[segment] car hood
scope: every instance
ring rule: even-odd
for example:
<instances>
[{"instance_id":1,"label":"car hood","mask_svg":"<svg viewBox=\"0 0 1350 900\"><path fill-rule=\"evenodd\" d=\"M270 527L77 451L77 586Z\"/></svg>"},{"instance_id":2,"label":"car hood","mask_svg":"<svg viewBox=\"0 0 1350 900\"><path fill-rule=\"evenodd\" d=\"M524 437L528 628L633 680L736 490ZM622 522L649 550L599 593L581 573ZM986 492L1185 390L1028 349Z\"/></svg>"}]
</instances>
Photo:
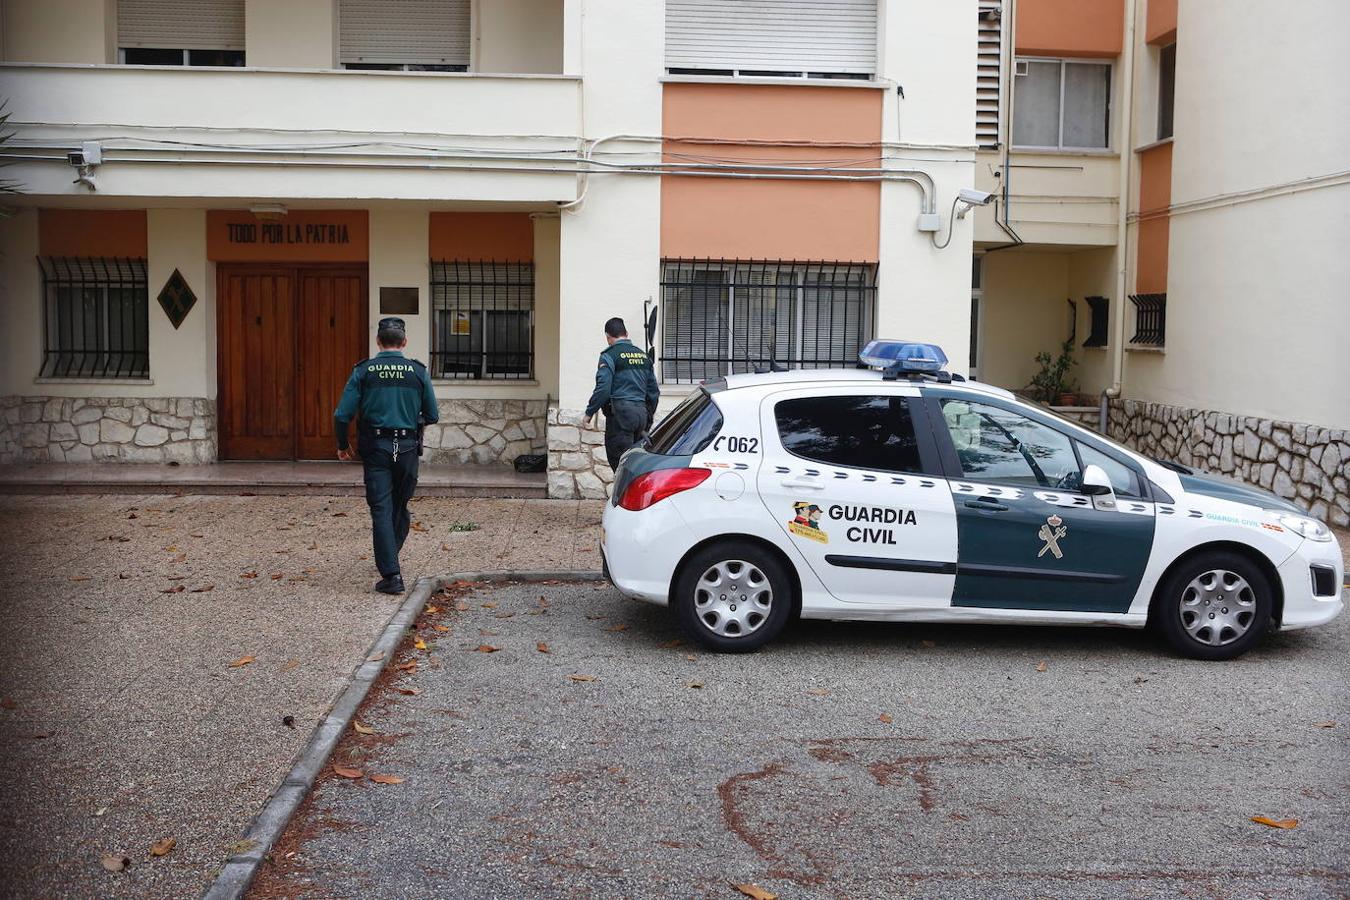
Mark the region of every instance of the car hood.
<instances>
[{"instance_id":1,"label":"car hood","mask_svg":"<svg viewBox=\"0 0 1350 900\"><path fill-rule=\"evenodd\" d=\"M1297 505L1269 491L1233 479L1214 475L1193 473L1178 475L1183 488L1186 492L1269 509L1276 509L1304 515L1309 514Z\"/></svg>"}]
</instances>

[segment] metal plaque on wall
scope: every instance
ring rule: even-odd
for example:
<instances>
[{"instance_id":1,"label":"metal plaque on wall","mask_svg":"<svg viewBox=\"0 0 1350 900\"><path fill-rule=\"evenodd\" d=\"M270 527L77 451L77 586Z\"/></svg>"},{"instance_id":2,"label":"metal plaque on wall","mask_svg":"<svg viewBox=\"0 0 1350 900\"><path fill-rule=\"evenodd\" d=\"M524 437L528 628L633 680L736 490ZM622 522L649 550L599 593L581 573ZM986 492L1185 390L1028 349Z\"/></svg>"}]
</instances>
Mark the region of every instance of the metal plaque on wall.
<instances>
[{"instance_id":1,"label":"metal plaque on wall","mask_svg":"<svg viewBox=\"0 0 1350 900\"><path fill-rule=\"evenodd\" d=\"M197 298L178 269L175 269L156 298L175 329L179 328L195 304Z\"/></svg>"},{"instance_id":2,"label":"metal plaque on wall","mask_svg":"<svg viewBox=\"0 0 1350 900\"><path fill-rule=\"evenodd\" d=\"M380 315L415 315L419 313L419 289L415 287L391 287L381 286L379 292Z\"/></svg>"}]
</instances>

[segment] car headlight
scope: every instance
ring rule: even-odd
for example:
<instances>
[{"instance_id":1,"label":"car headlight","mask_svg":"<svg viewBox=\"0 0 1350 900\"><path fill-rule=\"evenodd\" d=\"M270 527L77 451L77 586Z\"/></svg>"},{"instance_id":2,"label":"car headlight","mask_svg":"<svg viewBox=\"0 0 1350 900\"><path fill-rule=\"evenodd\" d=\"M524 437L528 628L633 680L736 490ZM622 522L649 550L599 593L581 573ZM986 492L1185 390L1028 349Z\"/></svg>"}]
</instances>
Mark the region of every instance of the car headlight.
<instances>
[{"instance_id":1,"label":"car headlight","mask_svg":"<svg viewBox=\"0 0 1350 900\"><path fill-rule=\"evenodd\" d=\"M1275 517L1279 524L1306 539L1319 542L1328 542L1332 540L1332 534L1329 528L1321 522L1313 518L1288 514L1276 513Z\"/></svg>"}]
</instances>

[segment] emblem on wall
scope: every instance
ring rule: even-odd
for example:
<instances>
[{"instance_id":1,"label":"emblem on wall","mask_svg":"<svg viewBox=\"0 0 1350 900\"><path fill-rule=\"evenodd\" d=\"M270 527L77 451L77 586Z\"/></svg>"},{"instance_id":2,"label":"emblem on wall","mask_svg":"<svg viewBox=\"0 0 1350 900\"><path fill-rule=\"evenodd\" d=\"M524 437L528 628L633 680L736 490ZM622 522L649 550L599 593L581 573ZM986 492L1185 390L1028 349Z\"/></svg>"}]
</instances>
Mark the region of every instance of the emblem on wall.
<instances>
[{"instance_id":1,"label":"emblem on wall","mask_svg":"<svg viewBox=\"0 0 1350 900\"><path fill-rule=\"evenodd\" d=\"M176 268L157 297L159 303L176 330L181 326L195 304L197 298L178 269Z\"/></svg>"},{"instance_id":2,"label":"emblem on wall","mask_svg":"<svg viewBox=\"0 0 1350 900\"><path fill-rule=\"evenodd\" d=\"M819 526L819 522L824 510L818 505L804 501L799 501L793 504L794 518L788 522L789 531L798 536L807 538L822 543L828 543L828 536Z\"/></svg>"},{"instance_id":3,"label":"emblem on wall","mask_svg":"<svg viewBox=\"0 0 1350 900\"><path fill-rule=\"evenodd\" d=\"M1057 542L1067 534L1067 527L1062 525L1063 521L1058 515L1051 515L1039 529L1038 536L1044 541L1044 545L1038 553L1037 558L1043 557L1048 551L1057 559L1062 559L1064 554Z\"/></svg>"}]
</instances>

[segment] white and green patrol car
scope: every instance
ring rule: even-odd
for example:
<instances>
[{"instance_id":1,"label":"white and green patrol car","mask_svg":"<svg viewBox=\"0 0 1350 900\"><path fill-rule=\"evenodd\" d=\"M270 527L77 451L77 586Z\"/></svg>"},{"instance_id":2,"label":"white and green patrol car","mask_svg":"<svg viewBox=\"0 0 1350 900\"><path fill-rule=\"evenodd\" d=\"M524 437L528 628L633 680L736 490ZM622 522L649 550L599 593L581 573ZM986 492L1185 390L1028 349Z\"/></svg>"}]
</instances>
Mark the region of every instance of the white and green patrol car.
<instances>
[{"instance_id":1,"label":"white and green patrol car","mask_svg":"<svg viewBox=\"0 0 1350 900\"><path fill-rule=\"evenodd\" d=\"M671 607L682 625L703 644L722 651L750 651L773 639L791 618L893 621L1032 623L1153 627L1182 654L1204 659L1230 659L1248 650L1271 628L1297 629L1326 623L1342 612L1343 561L1331 530L1298 507L1266 491L1152 460L1005 391L941 372L947 358L934 345L875 341L861 355L874 368L735 375L703 384L653 429L648 444L624 455L603 520L602 549L609 579L626 595Z\"/></svg>"}]
</instances>

